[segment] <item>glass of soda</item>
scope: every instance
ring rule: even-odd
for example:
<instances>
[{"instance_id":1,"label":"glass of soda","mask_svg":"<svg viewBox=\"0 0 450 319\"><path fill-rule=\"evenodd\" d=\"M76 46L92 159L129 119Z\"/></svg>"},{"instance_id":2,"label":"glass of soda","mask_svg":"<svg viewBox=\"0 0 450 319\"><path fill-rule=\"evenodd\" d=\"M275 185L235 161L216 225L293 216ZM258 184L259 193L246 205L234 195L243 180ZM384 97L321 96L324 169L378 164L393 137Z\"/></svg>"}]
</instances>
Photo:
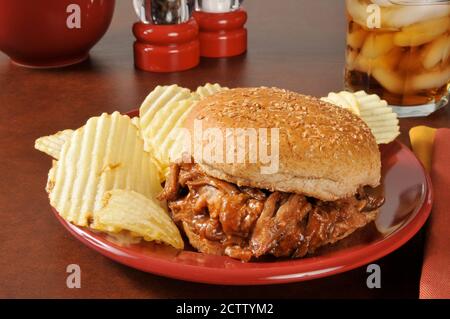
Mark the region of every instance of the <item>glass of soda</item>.
<instances>
[{"instance_id":1,"label":"glass of soda","mask_svg":"<svg viewBox=\"0 0 450 319\"><path fill-rule=\"evenodd\" d=\"M401 117L426 116L447 104L449 99L450 87L450 0L346 0L346 6L348 23L345 76L345 85L347 90L353 91L364 90L370 93L378 94L381 98L386 100Z\"/></svg>"}]
</instances>

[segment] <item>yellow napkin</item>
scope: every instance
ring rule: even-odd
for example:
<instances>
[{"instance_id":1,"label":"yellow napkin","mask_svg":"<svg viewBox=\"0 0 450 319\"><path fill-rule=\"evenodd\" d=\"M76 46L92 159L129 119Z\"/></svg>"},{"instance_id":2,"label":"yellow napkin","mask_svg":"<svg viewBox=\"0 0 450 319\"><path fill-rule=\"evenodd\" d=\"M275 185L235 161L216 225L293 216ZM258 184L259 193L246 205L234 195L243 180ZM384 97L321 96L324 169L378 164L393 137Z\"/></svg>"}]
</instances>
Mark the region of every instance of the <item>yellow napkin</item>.
<instances>
[{"instance_id":1,"label":"yellow napkin","mask_svg":"<svg viewBox=\"0 0 450 319\"><path fill-rule=\"evenodd\" d=\"M419 297L422 299L433 299L435 298L446 299L450 298L450 269L448 266L450 263L450 238L448 230L448 225L450 225L450 199L448 195L448 190L450 186L450 173L448 164L450 161L450 128L445 128L436 130L425 126L419 126L410 130L410 137L413 150L424 165L430 172L433 183L434 197L433 210L430 216L427 227L420 284Z\"/></svg>"},{"instance_id":2,"label":"yellow napkin","mask_svg":"<svg viewBox=\"0 0 450 319\"><path fill-rule=\"evenodd\" d=\"M430 172L433 149L434 137L435 137L436 129L425 126L416 126L411 129L409 133L411 143L413 151L422 163L428 172Z\"/></svg>"}]
</instances>

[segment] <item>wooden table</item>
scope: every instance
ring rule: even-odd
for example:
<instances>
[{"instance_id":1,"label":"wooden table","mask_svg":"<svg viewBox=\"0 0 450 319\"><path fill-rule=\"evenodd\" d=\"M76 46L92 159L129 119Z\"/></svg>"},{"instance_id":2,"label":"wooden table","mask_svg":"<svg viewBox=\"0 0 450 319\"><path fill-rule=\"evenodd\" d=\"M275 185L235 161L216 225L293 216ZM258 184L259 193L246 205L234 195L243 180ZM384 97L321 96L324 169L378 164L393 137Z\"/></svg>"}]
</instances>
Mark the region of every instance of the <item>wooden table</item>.
<instances>
[{"instance_id":1,"label":"wooden table","mask_svg":"<svg viewBox=\"0 0 450 319\"><path fill-rule=\"evenodd\" d=\"M2 154L0 161L0 211L1 215L0 248L0 297L105 298L249 297L292 298L353 297L357 298L392 297L417 297L423 246L423 231L394 253L378 261L382 271L382 288L370 290L366 286L367 273L365 267L328 278L293 284L259 287L226 287L189 283L160 277L145 273L117 264L86 247L70 235L53 216L44 190L50 159L33 149L34 139L67 128L76 128L82 125L88 117L115 110L125 111L138 107L143 99L156 85L174 83L194 89L205 82L218 82L229 87L248 86L276 86L319 96L343 87L343 70L345 43L344 1L250 0L245 4L249 14L249 52L245 55L229 59L203 59L198 68L181 73L155 74L138 71L133 68L131 26L135 18L130 1L118 1L115 15L110 29L103 39L93 50L89 61L72 67L50 70L30 70L12 65L6 56L0 54L0 147ZM438 127L450 126L449 107L427 118L401 121L403 142L408 143L408 129L414 125L423 124ZM67 289L66 284L66 266L72 263L80 264L82 272L82 289Z\"/></svg>"}]
</instances>

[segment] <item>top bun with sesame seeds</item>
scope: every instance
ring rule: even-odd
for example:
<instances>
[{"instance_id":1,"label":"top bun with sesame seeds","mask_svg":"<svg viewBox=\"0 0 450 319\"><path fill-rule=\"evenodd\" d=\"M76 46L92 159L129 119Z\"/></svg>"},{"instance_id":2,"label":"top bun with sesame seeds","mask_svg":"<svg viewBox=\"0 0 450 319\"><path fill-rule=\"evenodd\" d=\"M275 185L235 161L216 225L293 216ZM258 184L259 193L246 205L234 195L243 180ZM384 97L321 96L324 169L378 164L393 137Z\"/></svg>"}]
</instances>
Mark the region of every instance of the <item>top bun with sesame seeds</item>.
<instances>
[{"instance_id":1,"label":"top bun with sesame seeds","mask_svg":"<svg viewBox=\"0 0 450 319\"><path fill-rule=\"evenodd\" d=\"M188 116L185 125L194 137L194 127L201 128L205 136L206 129L219 129L223 137L223 154L215 151L210 152L213 156L204 156L210 141L203 139L203 153L196 151L194 144L193 152L194 160L199 164L204 172L213 177L243 186L255 187L270 190L304 194L321 200L332 201L354 195L361 186L376 187L380 182L380 153L374 137L365 123L357 116L346 110L312 97L281 89L260 87L262 88L240 88L223 91L199 101ZM249 138L244 136L246 142L244 148L239 149L238 136L243 136L243 131L238 129L255 129L258 136L257 149L253 143L249 148ZM278 148L276 141L272 141L271 128L279 129ZM259 139L264 131L268 132L266 142L262 143ZM245 153L244 160L238 161L238 154L241 150L241 155ZM267 158L260 156L260 144L263 154L269 154ZM234 140L235 144L226 142Z\"/></svg>"}]
</instances>

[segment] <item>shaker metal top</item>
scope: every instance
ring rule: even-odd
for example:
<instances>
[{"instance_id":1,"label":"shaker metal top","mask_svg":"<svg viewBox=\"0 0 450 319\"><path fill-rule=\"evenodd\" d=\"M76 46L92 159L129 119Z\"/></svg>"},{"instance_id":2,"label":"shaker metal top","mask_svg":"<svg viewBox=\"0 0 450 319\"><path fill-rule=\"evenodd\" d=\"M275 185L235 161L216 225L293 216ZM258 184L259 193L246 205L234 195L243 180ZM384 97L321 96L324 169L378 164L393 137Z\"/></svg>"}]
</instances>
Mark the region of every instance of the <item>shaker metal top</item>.
<instances>
[{"instance_id":1,"label":"shaker metal top","mask_svg":"<svg viewBox=\"0 0 450 319\"><path fill-rule=\"evenodd\" d=\"M224 13L234 11L239 9L241 4L244 0L196 0L195 3L195 9L196 11L200 11L212 13Z\"/></svg>"},{"instance_id":2,"label":"shaker metal top","mask_svg":"<svg viewBox=\"0 0 450 319\"><path fill-rule=\"evenodd\" d=\"M194 0L134 0L134 6L139 19L144 23L162 25L179 24L187 22L190 18L194 4Z\"/></svg>"}]
</instances>

